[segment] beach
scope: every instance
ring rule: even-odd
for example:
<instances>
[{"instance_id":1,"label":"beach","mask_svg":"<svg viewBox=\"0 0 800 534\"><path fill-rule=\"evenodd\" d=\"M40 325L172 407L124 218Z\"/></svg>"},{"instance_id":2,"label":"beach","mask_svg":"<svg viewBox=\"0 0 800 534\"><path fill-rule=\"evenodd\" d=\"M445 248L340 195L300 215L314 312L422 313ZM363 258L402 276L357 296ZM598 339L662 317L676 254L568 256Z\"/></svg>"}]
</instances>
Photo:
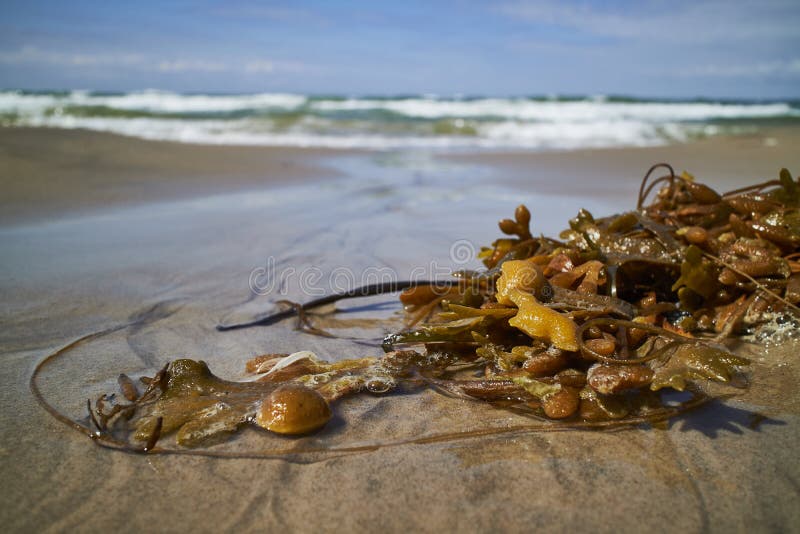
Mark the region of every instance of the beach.
<instances>
[{"instance_id":1,"label":"beach","mask_svg":"<svg viewBox=\"0 0 800 534\"><path fill-rule=\"evenodd\" d=\"M0 147L2 151L4 195L0 201L0 224L31 222L95 210L135 205L157 200L180 199L306 181L310 179L335 175L334 171L323 168L317 163L324 154L332 155L332 150L312 149L188 145L175 142L155 142L85 130L67 132L57 129L23 128L0 128Z\"/></svg>"},{"instance_id":2,"label":"beach","mask_svg":"<svg viewBox=\"0 0 800 534\"><path fill-rule=\"evenodd\" d=\"M158 201L205 196L334 178L342 172L323 162L368 151L315 148L207 145L145 140L95 131L36 128L0 128L0 147L2 151L4 196L0 200L0 224L16 224ZM672 163L678 173L688 171L700 180L722 191L755 182L775 178L780 168L800 169L800 156L796 148L800 142L799 128L777 127L734 137L713 137L690 143L669 146L546 151L498 151L441 155L444 159L492 169L493 180L521 191L566 194L578 191L601 197L630 196L644 172L656 162Z\"/></svg>"},{"instance_id":3,"label":"beach","mask_svg":"<svg viewBox=\"0 0 800 534\"><path fill-rule=\"evenodd\" d=\"M400 403L379 395L347 402L327 433L317 438L263 440L251 431L236 446L263 456L272 447L299 451L310 444L337 447L382 441L386 445L363 452L312 456L299 452L286 459L135 454L105 449L51 417L37 402L28 385L36 365L51 353L86 335L106 330L48 366L39 384L44 399L74 419L85 419L85 399L115 388L118 373L151 374L174 357L204 359L221 377L243 379L245 361L256 354L307 349L331 358L377 355L379 346L302 334L290 320L271 327L223 333L214 328L222 319L251 317L270 309L278 298L303 300L314 294L295 277L271 287L254 286L254 273L273 262L280 269L317 269L321 275L311 289L328 293L333 285L328 273L347 267L357 280L372 267L389 269L401 278L432 261L450 268L477 267L477 262L453 263L451 245L466 238L476 248L499 236L495 223L524 201L532 209L534 230L553 235L583 206L599 216L634 208L640 180L650 165L665 161L721 190L776 177L781 166L800 173L800 128L775 124L734 136L712 136L681 143L549 151L511 150L443 152L405 148L385 149L227 145L140 139L99 131L25 127L0 128L0 261L2 392L0 471L8 483L0 507L0 518L7 531L97 531L102 529L212 532L222 529L324 531L358 530L481 531L645 530L726 531L792 530L800 521L800 478L797 344L742 349L754 361L750 388L683 417L663 429L640 427L617 431L526 432L415 443L408 439L504 423L505 414L485 414L467 402L433 394L401 396ZM380 301L354 318L383 310Z\"/></svg>"},{"instance_id":4,"label":"beach","mask_svg":"<svg viewBox=\"0 0 800 534\"><path fill-rule=\"evenodd\" d=\"M538 153L506 153L459 155L457 159L496 167L503 176L503 182L521 189L534 189L544 192L557 192L564 182L580 182L582 191L592 195L614 194L614 189L626 194L633 186L630 181L644 174L651 165L662 162L671 164L677 173L689 172L698 180L723 192L760 181L776 179L779 168L800 169L800 157L797 150L799 141L797 127L773 127L742 135L711 137L683 144L650 147L594 149Z\"/></svg>"}]
</instances>

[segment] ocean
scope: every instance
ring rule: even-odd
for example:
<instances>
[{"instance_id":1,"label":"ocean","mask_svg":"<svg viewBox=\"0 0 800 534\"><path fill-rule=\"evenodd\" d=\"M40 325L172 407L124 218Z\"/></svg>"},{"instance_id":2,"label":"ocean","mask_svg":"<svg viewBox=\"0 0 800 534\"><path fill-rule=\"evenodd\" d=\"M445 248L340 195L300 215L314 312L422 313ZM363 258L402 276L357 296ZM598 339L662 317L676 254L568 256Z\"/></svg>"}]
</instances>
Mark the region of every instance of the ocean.
<instances>
[{"instance_id":1,"label":"ocean","mask_svg":"<svg viewBox=\"0 0 800 534\"><path fill-rule=\"evenodd\" d=\"M0 125L91 129L147 139L194 143L373 149L422 148L449 151L484 149L558 150L626 146L649 146L684 142L702 137L752 132L764 123L800 124L800 101L770 101L658 100L608 96L559 97L555 96L502 98L494 97L448 97L429 95L382 97L321 96L273 93L245 94L187 94L148 90L123 93L80 91L48 92L0 91Z\"/></svg>"}]
</instances>

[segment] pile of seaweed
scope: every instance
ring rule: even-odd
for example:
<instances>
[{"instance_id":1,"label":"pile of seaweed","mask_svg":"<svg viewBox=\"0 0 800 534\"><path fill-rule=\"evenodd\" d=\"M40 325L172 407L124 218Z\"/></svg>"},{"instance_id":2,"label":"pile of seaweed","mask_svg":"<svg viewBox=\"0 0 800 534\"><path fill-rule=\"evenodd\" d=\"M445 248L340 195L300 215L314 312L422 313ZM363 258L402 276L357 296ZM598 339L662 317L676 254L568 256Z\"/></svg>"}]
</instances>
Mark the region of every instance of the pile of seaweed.
<instances>
[{"instance_id":1,"label":"pile of seaweed","mask_svg":"<svg viewBox=\"0 0 800 534\"><path fill-rule=\"evenodd\" d=\"M407 315L406 329L386 335L383 356L328 362L307 351L257 356L245 364L254 380L234 383L214 376L203 362L179 359L166 365L154 378L141 378L147 388L140 394L134 381L121 374L120 385L125 401L105 394L88 406L94 437L128 443L135 450L154 450L160 437L175 432L177 445L194 448L219 439L250 423L279 434L305 434L322 428L331 417L331 404L343 396L364 392L382 395L408 383L518 412L563 426L602 427L662 422L710 399L706 383L713 380L741 388L747 383L742 370L750 362L730 350L725 342L758 332L763 326L795 332L800 290L800 182L784 168L777 179L720 194L685 173L677 176L668 164L653 165L642 181L636 210L600 219L582 209L557 239L532 234L530 212L525 206L517 207L513 218L499 221L503 236L479 253L486 269L456 272L454 279L371 286L322 298L253 322L219 329L266 325L296 313L310 333L328 334L310 324L309 310L345 298L400 290ZM686 392L677 402L667 394L674 391ZM658 168L669 173L653 180Z\"/></svg>"}]
</instances>

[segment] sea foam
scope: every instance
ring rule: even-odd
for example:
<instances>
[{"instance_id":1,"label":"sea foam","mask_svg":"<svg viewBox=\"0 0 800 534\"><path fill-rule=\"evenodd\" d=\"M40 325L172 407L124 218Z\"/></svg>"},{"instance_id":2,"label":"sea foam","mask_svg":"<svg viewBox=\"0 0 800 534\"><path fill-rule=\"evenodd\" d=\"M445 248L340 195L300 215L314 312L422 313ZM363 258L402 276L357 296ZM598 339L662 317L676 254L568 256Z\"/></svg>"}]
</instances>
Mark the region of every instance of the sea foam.
<instances>
[{"instance_id":1,"label":"sea foam","mask_svg":"<svg viewBox=\"0 0 800 534\"><path fill-rule=\"evenodd\" d=\"M521 149L537 150L656 145L722 133L741 123L748 125L764 120L800 121L800 109L791 102L660 101L593 97L561 99L555 98L451 98L428 96L385 98L353 97L325 97L283 93L266 93L233 95L187 94L151 90L115 94L81 91L57 93L0 92L0 124L11 126L83 128L149 139L196 143L307 146L342 148Z\"/></svg>"}]
</instances>

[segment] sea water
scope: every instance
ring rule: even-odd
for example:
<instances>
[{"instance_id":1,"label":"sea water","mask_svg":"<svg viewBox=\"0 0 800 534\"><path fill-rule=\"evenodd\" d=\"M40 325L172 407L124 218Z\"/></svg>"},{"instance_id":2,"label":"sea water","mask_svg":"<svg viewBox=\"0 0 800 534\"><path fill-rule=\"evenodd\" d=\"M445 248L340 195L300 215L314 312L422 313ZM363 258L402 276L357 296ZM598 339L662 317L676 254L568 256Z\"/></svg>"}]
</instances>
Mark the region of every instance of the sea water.
<instances>
[{"instance_id":1,"label":"sea water","mask_svg":"<svg viewBox=\"0 0 800 534\"><path fill-rule=\"evenodd\" d=\"M793 101L660 100L610 96L482 97L419 95L393 97L331 96L273 93L241 94L186 94L151 90L122 93L109 93L85 91L51 92L0 91L0 125L91 129L156 140L219 144L383 149L424 148L437 150L492 149L554 150L626 146L652 146L750 130L760 122L800 122L800 103Z\"/></svg>"}]
</instances>

